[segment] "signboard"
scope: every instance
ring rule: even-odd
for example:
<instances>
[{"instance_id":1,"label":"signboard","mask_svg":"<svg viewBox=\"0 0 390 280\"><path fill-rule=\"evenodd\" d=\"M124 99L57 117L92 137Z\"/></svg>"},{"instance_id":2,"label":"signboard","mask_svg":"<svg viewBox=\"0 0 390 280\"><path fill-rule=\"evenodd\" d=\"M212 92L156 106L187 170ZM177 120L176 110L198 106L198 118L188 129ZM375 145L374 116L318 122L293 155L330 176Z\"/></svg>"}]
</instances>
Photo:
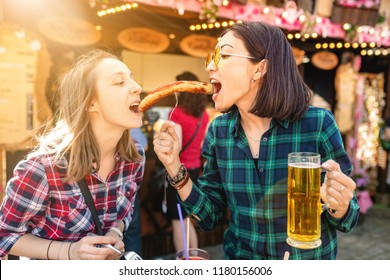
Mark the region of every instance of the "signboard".
<instances>
[{"instance_id":1,"label":"signboard","mask_svg":"<svg viewBox=\"0 0 390 280\"><path fill-rule=\"evenodd\" d=\"M298 66L299 65L302 64L305 53L304 51L296 47L292 47L292 51L296 62Z\"/></svg>"},{"instance_id":2,"label":"signboard","mask_svg":"<svg viewBox=\"0 0 390 280\"><path fill-rule=\"evenodd\" d=\"M45 80L50 68L39 41L29 38L24 30L6 25L1 25L0 40L0 147L9 150L17 149L21 146L26 147L26 144L22 144L30 141L38 128L49 115L48 106L44 98ZM39 114L37 110L38 106L43 113ZM45 66L39 68L38 65Z\"/></svg>"},{"instance_id":3,"label":"signboard","mask_svg":"<svg viewBox=\"0 0 390 280\"><path fill-rule=\"evenodd\" d=\"M337 55L331 52L325 51L321 51L319 52L318 52L313 55L311 60L313 65L323 70L331 70L335 68L338 64L339 61Z\"/></svg>"},{"instance_id":4,"label":"signboard","mask_svg":"<svg viewBox=\"0 0 390 280\"><path fill-rule=\"evenodd\" d=\"M187 54L196 57L202 58L206 58L209 53L213 51L217 43L217 39L214 37L209 36L205 35L190 35L181 40L180 45L181 50Z\"/></svg>"},{"instance_id":5,"label":"signboard","mask_svg":"<svg viewBox=\"0 0 390 280\"><path fill-rule=\"evenodd\" d=\"M370 8L360 7L346 7L342 6L337 3L334 3L331 18L332 22L343 24L345 23L349 23L353 25L363 25L374 26L377 24L379 16L379 11L377 7ZM350 2L354 3L353 1ZM371 2L374 3L374 1ZM354 1L357 2L359 1Z\"/></svg>"},{"instance_id":6,"label":"signboard","mask_svg":"<svg viewBox=\"0 0 390 280\"><path fill-rule=\"evenodd\" d=\"M166 50L170 46L170 41L167 35L163 33L147 28L128 28L121 31L118 35L118 40L121 45L126 48L133 51L144 53L160 53Z\"/></svg>"}]
</instances>

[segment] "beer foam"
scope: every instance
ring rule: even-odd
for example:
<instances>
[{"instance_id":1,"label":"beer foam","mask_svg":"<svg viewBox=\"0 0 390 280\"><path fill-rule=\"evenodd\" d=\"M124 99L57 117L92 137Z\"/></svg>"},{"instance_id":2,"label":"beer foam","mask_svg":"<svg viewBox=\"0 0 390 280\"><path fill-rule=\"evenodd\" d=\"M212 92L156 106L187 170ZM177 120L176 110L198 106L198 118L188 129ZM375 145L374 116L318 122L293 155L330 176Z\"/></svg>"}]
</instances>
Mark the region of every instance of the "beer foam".
<instances>
[{"instance_id":1,"label":"beer foam","mask_svg":"<svg viewBox=\"0 0 390 280\"><path fill-rule=\"evenodd\" d=\"M307 162L301 162L297 163L290 163L287 165L293 167L298 168L320 168L321 166L321 165L317 163Z\"/></svg>"}]
</instances>

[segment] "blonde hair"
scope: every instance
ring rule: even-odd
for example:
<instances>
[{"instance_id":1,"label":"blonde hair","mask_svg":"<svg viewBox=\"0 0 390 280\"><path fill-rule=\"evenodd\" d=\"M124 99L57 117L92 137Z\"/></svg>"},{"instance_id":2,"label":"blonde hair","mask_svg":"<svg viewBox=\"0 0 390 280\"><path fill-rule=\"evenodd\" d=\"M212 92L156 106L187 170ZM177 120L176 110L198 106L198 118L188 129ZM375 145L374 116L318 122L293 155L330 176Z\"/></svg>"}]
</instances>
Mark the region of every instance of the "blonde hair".
<instances>
[{"instance_id":1,"label":"blonde hair","mask_svg":"<svg viewBox=\"0 0 390 280\"><path fill-rule=\"evenodd\" d=\"M78 181L83 178L92 171L92 164L96 163L96 170L99 170L100 164L100 151L90 125L90 121L87 108L88 108L95 94L95 87L97 82L97 78L94 70L99 63L104 59L108 58L119 59L118 57L108 52L98 49L94 49L79 58L75 63L72 68L61 77L58 90L60 98L59 109L56 115L57 122L53 128L49 130L39 139L39 143L35 151L30 154L30 156L38 156L47 154L53 156L56 165L63 168L67 167L67 176L66 180ZM128 161L137 161L141 158L133 141L128 130L125 130L117 146L117 151L122 158ZM62 166L61 162L64 157L69 161L67 166Z\"/></svg>"}]
</instances>

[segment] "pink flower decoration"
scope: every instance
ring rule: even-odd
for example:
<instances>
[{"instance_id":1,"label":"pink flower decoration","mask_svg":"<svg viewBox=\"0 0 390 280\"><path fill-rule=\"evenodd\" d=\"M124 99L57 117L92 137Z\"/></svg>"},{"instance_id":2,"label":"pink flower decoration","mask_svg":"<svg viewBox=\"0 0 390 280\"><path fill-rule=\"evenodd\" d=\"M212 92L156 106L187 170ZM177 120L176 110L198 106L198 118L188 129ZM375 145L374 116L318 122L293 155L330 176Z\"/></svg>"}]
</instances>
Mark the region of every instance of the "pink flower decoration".
<instances>
[{"instance_id":1,"label":"pink flower decoration","mask_svg":"<svg viewBox=\"0 0 390 280\"><path fill-rule=\"evenodd\" d=\"M370 196L368 191L366 190L364 191L360 191L358 195L358 203L360 207L360 211L362 214L366 214L369 208L371 208L373 205L373 203Z\"/></svg>"}]
</instances>

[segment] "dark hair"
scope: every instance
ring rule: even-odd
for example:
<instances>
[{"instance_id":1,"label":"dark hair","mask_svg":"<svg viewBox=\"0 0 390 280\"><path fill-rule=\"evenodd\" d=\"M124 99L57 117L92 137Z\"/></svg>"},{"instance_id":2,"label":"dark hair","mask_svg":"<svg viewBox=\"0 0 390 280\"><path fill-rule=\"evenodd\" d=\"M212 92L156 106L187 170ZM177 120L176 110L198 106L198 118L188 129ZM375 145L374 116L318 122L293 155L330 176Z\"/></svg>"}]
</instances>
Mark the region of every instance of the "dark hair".
<instances>
[{"instance_id":1,"label":"dark hair","mask_svg":"<svg viewBox=\"0 0 390 280\"><path fill-rule=\"evenodd\" d=\"M178 105L183 108L184 112L193 116L198 117L203 113L206 107L207 101L207 96L205 95L194 94L185 92L181 92L178 99ZM183 72L183 73L176 76L176 80L179 81L187 80L188 81L199 81L198 77L194 74L188 71Z\"/></svg>"},{"instance_id":2,"label":"dark hair","mask_svg":"<svg viewBox=\"0 0 390 280\"><path fill-rule=\"evenodd\" d=\"M280 120L295 120L301 118L308 108L312 93L308 86L305 84L298 70L297 65L292 52L292 49L284 33L278 27L259 22L246 22L235 24L222 32L222 36L230 31L234 33L234 36L242 40L247 50L256 59L252 59L253 63L257 63L266 58L268 64L267 71L263 77L261 86L257 94L255 102L249 112L261 117L274 118Z\"/></svg>"},{"instance_id":3,"label":"dark hair","mask_svg":"<svg viewBox=\"0 0 390 280\"><path fill-rule=\"evenodd\" d=\"M199 79L196 75L191 72L187 71L184 72L176 76L176 80L179 81L186 81L184 80L193 81L199 81Z\"/></svg>"}]
</instances>

